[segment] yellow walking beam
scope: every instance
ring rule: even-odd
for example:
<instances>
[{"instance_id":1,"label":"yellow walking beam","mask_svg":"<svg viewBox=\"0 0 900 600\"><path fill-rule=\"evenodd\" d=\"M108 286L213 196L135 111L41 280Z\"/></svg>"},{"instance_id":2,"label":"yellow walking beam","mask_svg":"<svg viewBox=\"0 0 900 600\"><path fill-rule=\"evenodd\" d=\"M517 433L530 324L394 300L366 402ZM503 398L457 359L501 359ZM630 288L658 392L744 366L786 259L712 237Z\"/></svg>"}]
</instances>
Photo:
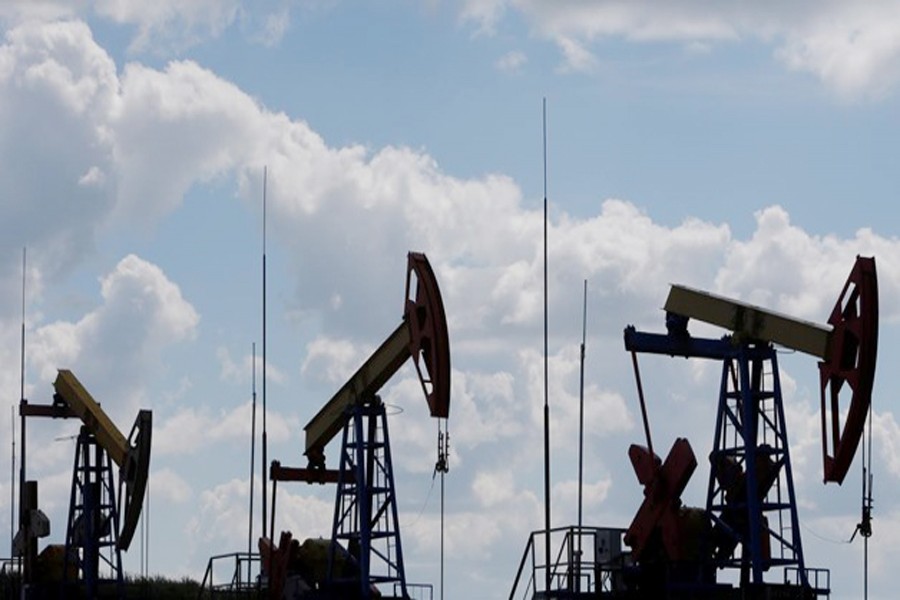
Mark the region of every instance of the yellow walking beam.
<instances>
[{"instance_id":1,"label":"yellow walking beam","mask_svg":"<svg viewBox=\"0 0 900 600\"><path fill-rule=\"evenodd\" d=\"M345 410L357 402L362 402L376 394L410 356L410 331L408 321L405 319L397 328L338 391L305 427L306 436L305 453L311 464L324 467L324 447L343 427L346 420Z\"/></svg>"},{"instance_id":2,"label":"yellow walking beam","mask_svg":"<svg viewBox=\"0 0 900 600\"><path fill-rule=\"evenodd\" d=\"M826 326L793 318L765 309L703 291L679 285L672 285L665 307L666 311L719 326L732 331L738 336L771 342L827 360L830 349L832 329Z\"/></svg>"},{"instance_id":3,"label":"yellow walking beam","mask_svg":"<svg viewBox=\"0 0 900 600\"><path fill-rule=\"evenodd\" d=\"M127 440L94 399L70 370L60 369L54 385L57 394L63 399L75 416L81 419L115 463L122 469L126 464L130 447Z\"/></svg>"}]
</instances>

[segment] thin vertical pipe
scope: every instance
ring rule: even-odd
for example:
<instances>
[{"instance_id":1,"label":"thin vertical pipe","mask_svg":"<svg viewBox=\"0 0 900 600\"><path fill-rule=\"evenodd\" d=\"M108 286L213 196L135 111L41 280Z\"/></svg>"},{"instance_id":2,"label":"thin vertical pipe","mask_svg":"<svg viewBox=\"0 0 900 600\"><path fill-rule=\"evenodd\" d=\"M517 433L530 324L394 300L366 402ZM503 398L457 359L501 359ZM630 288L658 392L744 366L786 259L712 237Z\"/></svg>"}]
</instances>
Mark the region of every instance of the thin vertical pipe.
<instances>
[{"instance_id":1,"label":"thin vertical pipe","mask_svg":"<svg viewBox=\"0 0 900 600\"><path fill-rule=\"evenodd\" d=\"M254 342L252 345L252 406L251 429L250 477L249 498L248 535L248 554L252 553L254 493L255 473L255 444L256 422L256 346Z\"/></svg>"},{"instance_id":2,"label":"thin vertical pipe","mask_svg":"<svg viewBox=\"0 0 900 600\"><path fill-rule=\"evenodd\" d=\"M449 432L446 428L446 422L443 431L440 418L438 421L438 459L435 468L436 472L440 472L440 492L441 496L440 505L440 599L443 600L444 596L444 529L445 507L444 475L449 471L448 455L449 453Z\"/></svg>"},{"instance_id":3,"label":"thin vertical pipe","mask_svg":"<svg viewBox=\"0 0 900 600\"><path fill-rule=\"evenodd\" d=\"M863 460L864 466L863 473L864 499L863 524L864 564L864 600L868 600L868 540L872 533L871 526L872 493L873 475L871 467L872 459L872 441L873 435L872 431L873 409L870 403L869 411L868 436L868 452L866 455L864 444L864 456Z\"/></svg>"},{"instance_id":4,"label":"thin vertical pipe","mask_svg":"<svg viewBox=\"0 0 900 600\"><path fill-rule=\"evenodd\" d=\"M12 442L11 449L11 473L10 471L11 483L10 512L10 557L15 555L14 547L15 531L15 497L16 489L15 464L16 460L15 449L15 407L13 403L11 406L11 438Z\"/></svg>"},{"instance_id":5,"label":"thin vertical pipe","mask_svg":"<svg viewBox=\"0 0 900 600\"><path fill-rule=\"evenodd\" d=\"M139 558L140 562L140 573L142 578L146 577L145 576L144 566L145 562L145 528L146 514L142 509L140 517L140 554Z\"/></svg>"},{"instance_id":6,"label":"thin vertical pipe","mask_svg":"<svg viewBox=\"0 0 900 600\"><path fill-rule=\"evenodd\" d=\"M146 540L146 549L144 555L145 564L144 565L144 569L145 577L149 577L150 548L151 530L151 510L152 488L152 478L150 473L148 472L147 478L146 501L146 523L147 527Z\"/></svg>"}]
</instances>

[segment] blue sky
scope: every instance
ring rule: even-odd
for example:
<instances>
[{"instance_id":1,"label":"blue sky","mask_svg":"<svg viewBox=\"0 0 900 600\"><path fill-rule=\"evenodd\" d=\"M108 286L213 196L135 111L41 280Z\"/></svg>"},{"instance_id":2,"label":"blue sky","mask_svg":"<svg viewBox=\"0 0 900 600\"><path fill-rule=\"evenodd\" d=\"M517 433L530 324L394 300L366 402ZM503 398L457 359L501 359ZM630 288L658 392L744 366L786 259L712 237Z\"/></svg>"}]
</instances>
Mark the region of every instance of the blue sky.
<instances>
[{"instance_id":1,"label":"blue sky","mask_svg":"<svg viewBox=\"0 0 900 600\"><path fill-rule=\"evenodd\" d=\"M268 385L270 457L300 465L303 425L396 325L401 315L406 251L426 251L439 278L450 323L454 376L451 409L451 471L447 478L447 598L507 596L528 532L543 525L541 466L541 332L542 98L547 98L550 214L550 350L555 524L575 522L576 430L582 280L589 279L585 522L627 527L642 493L625 458L628 445L642 440L636 394L620 333L626 324L659 331L669 282L689 284L824 322L857 254L875 255L880 274L882 321L875 422L876 503L869 597L888 598L894 582L887 557L900 550L900 433L894 401L900 261L896 221L900 3L885 0L860 6L826 3L598 2L515 0L325 2L157 1L151 4L110 0L91 3L13 2L1 5L0 80L0 384L11 406L17 403L22 246L28 246L28 398L48 403L56 368L72 368L124 430L141 407L154 409L151 572L199 577L210 555L246 548L251 344L261 345L262 171L268 166ZM844 544L859 518L858 463L844 487L822 486L816 366L812 357L784 356L782 368L807 564L831 569L835 598L862 597L862 546ZM409 580L438 582L439 504L430 484L437 436L408 367L383 390L387 401L405 409L391 421ZM657 444L685 435L703 457L711 443L719 370L712 364L649 358L642 363ZM73 423L29 423L29 474L38 479L55 541L62 541L71 465ZM281 487L278 526L300 537L328 535L333 497L328 488ZM702 505L707 473L702 460L685 500ZM9 482L0 485L0 530L9 529ZM9 409L0 413L2 431L11 431ZM126 560L133 572L140 565L135 549ZM0 457L9 465L8 433Z\"/></svg>"}]
</instances>

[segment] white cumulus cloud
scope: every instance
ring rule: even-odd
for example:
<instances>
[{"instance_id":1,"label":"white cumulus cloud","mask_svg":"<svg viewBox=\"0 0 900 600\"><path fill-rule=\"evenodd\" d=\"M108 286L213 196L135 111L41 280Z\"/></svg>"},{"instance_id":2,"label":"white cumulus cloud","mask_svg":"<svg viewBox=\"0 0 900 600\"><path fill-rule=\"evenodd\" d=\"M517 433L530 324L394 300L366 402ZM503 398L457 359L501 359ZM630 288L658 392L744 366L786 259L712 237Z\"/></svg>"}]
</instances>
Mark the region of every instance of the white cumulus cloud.
<instances>
[{"instance_id":1,"label":"white cumulus cloud","mask_svg":"<svg viewBox=\"0 0 900 600\"><path fill-rule=\"evenodd\" d=\"M690 51L701 46L705 51L725 44L762 43L770 47L773 59L782 62L786 68L811 73L844 98L879 97L895 87L900 76L897 60L900 54L900 4L895 0L881 0L860 4L829 0L824 2L760 3L722 3L705 0L680 0L662 3L645 0L605 0L601 2L521 0L467 0L459 11L463 20L473 22L479 32L495 33L502 18L515 10L542 36L555 42L562 53L564 70L582 71L594 61L591 46L602 39L617 38L634 43L665 43L682 45Z\"/></svg>"}]
</instances>

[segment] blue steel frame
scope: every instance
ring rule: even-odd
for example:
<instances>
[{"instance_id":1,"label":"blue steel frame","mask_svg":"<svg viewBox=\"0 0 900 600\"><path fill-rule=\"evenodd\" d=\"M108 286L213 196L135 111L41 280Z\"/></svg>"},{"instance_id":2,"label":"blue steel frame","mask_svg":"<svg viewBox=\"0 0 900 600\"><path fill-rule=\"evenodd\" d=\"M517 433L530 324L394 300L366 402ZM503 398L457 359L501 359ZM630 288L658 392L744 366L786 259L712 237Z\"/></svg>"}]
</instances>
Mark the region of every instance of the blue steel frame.
<instances>
[{"instance_id":1,"label":"blue steel frame","mask_svg":"<svg viewBox=\"0 0 900 600\"><path fill-rule=\"evenodd\" d=\"M64 562L64 588L73 582L69 582L70 565L73 560L76 574L80 571L87 598L96 598L100 584L115 584L117 597L124 598L124 586L121 553L118 547L119 517L110 457L86 428L82 427L77 440L69 510ZM112 578L100 578L100 564L101 560L112 570ZM104 549L108 549L111 556L104 556Z\"/></svg>"},{"instance_id":2,"label":"blue steel frame","mask_svg":"<svg viewBox=\"0 0 900 600\"><path fill-rule=\"evenodd\" d=\"M337 487L331 544L328 561L328 587L338 594L344 585L352 585L357 578L336 574L336 555L338 543L342 541L349 552L357 561L359 597L367 600L373 597L373 586L393 583L395 588L399 586L403 599L408 597L399 527L389 436L384 405L377 396L367 402L349 407L350 416L344 426L341 453L340 475ZM373 572L380 567L381 572Z\"/></svg>"},{"instance_id":3,"label":"blue steel frame","mask_svg":"<svg viewBox=\"0 0 900 600\"><path fill-rule=\"evenodd\" d=\"M711 467L707 499L707 511L713 521L714 531L722 532L730 540L717 558L717 566L740 568L742 583L764 584L764 573L772 566L797 568L802 585L807 585L792 474L776 353L769 343L744 343L735 347L734 355L724 359L714 448L710 456ZM728 460L743 472L742 481L735 481L726 466ZM741 557L735 557L733 548L741 544ZM771 387L766 386L766 374L771 375ZM745 515L742 528L740 515Z\"/></svg>"},{"instance_id":4,"label":"blue steel frame","mask_svg":"<svg viewBox=\"0 0 900 600\"><path fill-rule=\"evenodd\" d=\"M720 360L723 364L714 446L710 459L711 466L707 498L707 512L720 541L727 540L717 548L708 548L715 566L741 569L741 583L763 584L765 572L772 566L797 568L801 585L808 586L803 556L776 354L771 344L757 341L740 341L728 335L720 339L694 338L687 334L686 321L667 314L668 335L639 332L630 326L625 331L625 346L628 351ZM766 374L771 376L771 389L765 389ZM765 474L758 472L759 466L765 466ZM740 556L736 556L735 549L741 547Z\"/></svg>"}]
</instances>

